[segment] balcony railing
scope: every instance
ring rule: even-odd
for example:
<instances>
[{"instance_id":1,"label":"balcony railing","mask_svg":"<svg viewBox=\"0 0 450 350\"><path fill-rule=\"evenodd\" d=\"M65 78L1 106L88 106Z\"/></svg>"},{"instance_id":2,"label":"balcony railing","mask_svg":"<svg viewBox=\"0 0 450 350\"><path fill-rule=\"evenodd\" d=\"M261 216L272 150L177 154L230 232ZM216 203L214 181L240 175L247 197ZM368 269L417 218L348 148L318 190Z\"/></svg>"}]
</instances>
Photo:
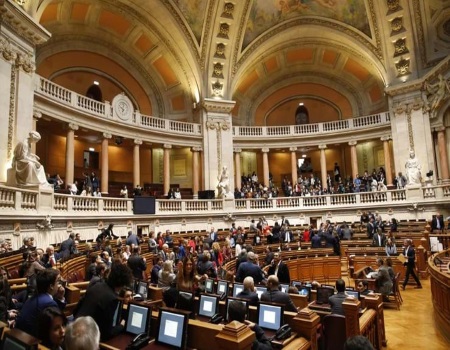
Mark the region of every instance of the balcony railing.
<instances>
[{"instance_id":1,"label":"balcony railing","mask_svg":"<svg viewBox=\"0 0 450 350\"><path fill-rule=\"evenodd\" d=\"M262 211L278 212L301 211L306 213L319 210L324 212L335 209L355 209L364 208L376 210L381 205L387 207L392 204L410 206L414 207L418 203L435 203L439 201L446 202L450 199L450 185L423 187L422 198L408 198L408 189L377 192L366 192L317 196L295 197L284 197L265 199L238 199L231 201L224 201L220 199L210 200L170 200L162 199L156 200L156 215L164 216L169 215L199 215L219 213L248 213ZM52 194L52 204L51 208L39 206L40 191L36 191L0 186L0 216L12 214L22 216L41 214L56 216L72 214L81 214L89 216L133 216L133 200L120 198L75 196L62 194Z\"/></svg>"}]
</instances>

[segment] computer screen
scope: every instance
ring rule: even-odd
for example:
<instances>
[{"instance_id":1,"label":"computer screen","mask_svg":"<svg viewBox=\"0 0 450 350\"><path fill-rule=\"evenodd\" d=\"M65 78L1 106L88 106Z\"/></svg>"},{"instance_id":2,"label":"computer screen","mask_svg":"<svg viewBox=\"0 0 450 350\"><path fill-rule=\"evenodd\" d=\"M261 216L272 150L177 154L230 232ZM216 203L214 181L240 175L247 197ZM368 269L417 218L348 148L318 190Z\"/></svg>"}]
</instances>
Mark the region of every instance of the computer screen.
<instances>
[{"instance_id":1,"label":"computer screen","mask_svg":"<svg viewBox=\"0 0 450 350\"><path fill-rule=\"evenodd\" d=\"M233 297L235 297L241 292L245 289L244 288L243 284L238 283L234 283L233 286Z\"/></svg>"},{"instance_id":2,"label":"computer screen","mask_svg":"<svg viewBox=\"0 0 450 350\"><path fill-rule=\"evenodd\" d=\"M267 291L267 287L256 287L256 293L258 294L258 298L261 299L261 295L265 292Z\"/></svg>"},{"instance_id":3,"label":"computer screen","mask_svg":"<svg viewBox=\"0 0 450 350\"><path fill-rule=\"evenodd\" d=\"M283 320L284 310L283 306L279 305L275 305L267 303L263 303L259 302L257 311L258 317L258 325L262 328L273 330L278 330L283 324Z\"/></svg>"},{"instance_id":4,"label":"computer screen","mask_svg":"<svg viewBox=\"0 0 450 350\"><path fill-rule=\"evenodd\" d=\"M289 285L287 284L280 284L280 290L284 293L288 293L289 287Z\"/></svg>"},{"instance_id":5,"label":"computer screen","mask_svg":"<svg viewBox=\"0 0 450 350\"><path fill-rule=\"evenodd\" d=\"M128 308L128 316L125 327L125 332L135 335L142 333L149 333L149 328L151 317L151 308L139 305L133 303L129 303Z\"/></svg>"},{"instance_id":6,"label":"computer screen","mask_svg":"<svg viewBox=\"0 0 450 350\"><path fill-rule=\"evenodd\" d=\"M292 281L292 286L296 287L299 291L302 285L302 282L297 280L293 280L295 281Z\"/></svg>"},{"instance_id":7,"label":"computer screen","mask_svg":"<svg viewBox=\"0 0 450 350\"><path fill-rule=\"evenodd\" d=\"M177 299L176 306L177 309L185 310L187 311L194 312L194 297L193 293L180 291Z\"/></svg>"},{"instance_id":8,"label":"computer screen","mask_svg":"<svg viewBox=\"0 0 450 350\"><path fill-rule=\"evenodd\" d=\"M22 344L16 339L13 338L6 335L3 342L3 346L2 349L15 350L28 350L27 346Z\"/></svg>"},{"instance_id":9,"label":"computer screen","mask_svg":"<svg viewBox=\"0 0 450 350\"><path fill-rule=\"evenodd\" d=\"M206 279L205 284L205 292L208 293L213 293L214 287L214 280L212 279Z\"/></svg>"},{"instance_id":10,"label":"computer screen","mask_svg":"<svg viewBox=\"0 0 450 350\"><path fill-rule=\"evenodd\" d=\"M345 293L345 294L358 300L360 299L360 293L357 291L353 291L347 290Z\"/></svg>"},{"instance_id":11,"label":"computer screen","mask_svg":"<svg viewBox=\"0 0 450 350\"><path fill-rule=\"evenodd\" d=\"M141 295L144 300L148 299L147 298L148 292L148 282L140 281L137 284L136 289L136 293Z\"/></svg>"},{"instance_id":12,"label":"computer screen","mask_svg":"<svg viewBox=\"0 0 450 350\"><path fill-rule=\"evenodd\" d=\"M301 295L306 296L308 301L310 301L311 287L304 286L299 288L299 295Z\"/></svg>"},{"instance_id":13,"label":"computer screen","mask_svg":"<svg viewBox=\"0 0 450 350\"><path fill-rule=\"evenodd\" d=\"M228 311L229 305L231 302L232 301L237 301L242 303L245 307L246 311L246 315L248 316L249 309L249 305L247 300L232 297L228 297L226 303L226 319L228 322L230 321Z\"/></svg>"},{"instance_id":14,"label":"computer screen","mask_svg":"<svg viewBox=\"0 0 450 350\"><path fill-rule=\"evenodd\" d=\"M329 302L329 297L331 297L334 293L334 288L324 287L318 287L317 290L317 303L320 304L328 304Z\"/></svg>"},{"instance_id":15,"label":"computer screen","mask_svg":"<svg viewBox=\"0 0 450 350\"><path fill-rule=\"evenodd\" d=\"M21 333L26 334L19 330L15 329L11 329L10 331L4 333L3 340L0 344L0 349L15 350L34 350L38 349L38 343L39 343L38 339L32 337L28 335L26 335L28 339L26 343L18 339L20 335L16 333Z\"/></svg>"},{"instance_id":16,"label":"computer screen","mask_svg":"<svg viewBox=\"0 0 450 350\"><path fill-rule=\"evenodd\" d=\"M217 294L221 294L223 293L228 294L228 282L223 280L219 280L221 281L218 281L217 292Z\"/></svg>"},{"instance_id":17,"label":"computer screen","mask_svg":"<svg viewBox=\"0 0 450 350\"><path fill-rule=\"evenodd\" d=\"M158 321L158 329L156 341L159 343L175 347L175 348L184 349L186 345L186 337L188 325L188 314L178 312L161 308L159 312Z\"/></svg>"},{"instance_id":18,"label":"computer screen","mask_svg":"<svg viewBox=\"0 0 450 350\"><path fill-rule=\"evenodd\" d=\"M218 311L219 298L216 296L202 294L200 295L199 306L198 315L202 316L211 317L217 313Z\"/></svg>"}]
</instances>

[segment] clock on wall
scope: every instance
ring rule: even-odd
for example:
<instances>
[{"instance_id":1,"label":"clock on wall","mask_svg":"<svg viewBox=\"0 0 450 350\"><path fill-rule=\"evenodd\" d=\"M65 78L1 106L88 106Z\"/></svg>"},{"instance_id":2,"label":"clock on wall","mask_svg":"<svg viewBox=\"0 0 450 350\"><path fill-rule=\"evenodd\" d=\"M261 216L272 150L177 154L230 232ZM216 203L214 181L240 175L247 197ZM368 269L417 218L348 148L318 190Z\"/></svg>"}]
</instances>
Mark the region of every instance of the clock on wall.
<instances>
[{"instance_id":1,"label":"clock on wall","mask_svg":"<svg viewBox=\"0 0 450 350\"><path fill-rule=\"evenodd\" d=\"M129 98L122 93L114 97L112 104L114 117L116 117L122 120L123 121L128 121L131 119L133 112L133 106Z\"/></svg>"}]
</instances>

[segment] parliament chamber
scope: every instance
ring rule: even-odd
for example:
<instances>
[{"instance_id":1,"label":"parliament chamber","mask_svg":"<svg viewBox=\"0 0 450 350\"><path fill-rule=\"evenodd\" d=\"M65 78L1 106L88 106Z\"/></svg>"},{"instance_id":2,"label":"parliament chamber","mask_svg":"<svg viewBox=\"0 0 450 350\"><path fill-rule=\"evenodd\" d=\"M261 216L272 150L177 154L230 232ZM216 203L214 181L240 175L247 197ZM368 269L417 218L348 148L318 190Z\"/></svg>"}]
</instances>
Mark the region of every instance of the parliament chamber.
<instances>
[{"instance_id":1,"label":"parliament chamber","mask_svg":"<svg viewBox=\"0 0 450 350\"><path fill-rule=\"evenodd\" d=\"M450 343L449 221L450 217L450 5L445 1L411 0L314 0L302 1L244 0L101 0L0 0L0 107L0 266L7 269L13 293L26 289L26 279L19 276L24 242L33 239L35 248L58 247L72 233L76 233L79 253L56 263L65 281L68 315L86 293L86 252L106 226L113 224L115 234L125 239L130 230L143 239L141 255L146 258L148 279L156 256L147 247L150 234L169 231L175 247L192 238L207 239L211 229L217 233L221 248L234 226L248 232L241 245L252 245L262 264L269 248L280 253L289 270L291 280L331 285L341 277L349 287L356 287L358 281L367 280L371 289L377 289L375 280L366 278L367 271L377 269L377 257L388 258L385 246L371 237L368 213L380 218L386 237L391 230L396 252L391 258L396 279L387 301L378 293L356 302L348 299L344 304L346 337L361 334L369 338L375 348L446 349ZM324 348L323 315L308 308L316 296L314 289L310 300L291 294L299 313L286 312L285 320L297 337L289 344L273 344L288 349ZM187 347L201 349L209 343L225 349L235 346L248 349L254 336L239 322L217 325L189 319ZM350 226L352 234L337 245L314 245L309 241L322 225L338 228ZM281 243L271 243L271 234L263 233L256 245L252 225L263 217L269 232L287 217L292 235ZM414 290L412 278L402 291L406 270L400 256L405 239L415 248L415 270L423 288ZM160 288L149 286L152 332L156 329L163 296ZM222 264L222 278L232 290L236 271L235 258ZM257 307L249 307L249 320L256 321ZM219 309L223 314L226 304L221 299Z\"/></svg>"}]
</instances>

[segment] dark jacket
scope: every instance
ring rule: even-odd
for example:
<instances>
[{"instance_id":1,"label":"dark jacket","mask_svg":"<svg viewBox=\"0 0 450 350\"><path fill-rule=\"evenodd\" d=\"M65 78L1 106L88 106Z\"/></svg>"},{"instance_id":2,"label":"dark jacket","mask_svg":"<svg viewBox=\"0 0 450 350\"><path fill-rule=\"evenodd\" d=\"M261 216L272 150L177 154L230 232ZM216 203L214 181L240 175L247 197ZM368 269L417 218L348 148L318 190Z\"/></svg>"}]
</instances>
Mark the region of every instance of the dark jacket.
<instances>
[{"instance_id":1,"label":"dark jacket","mask_svg":"<svg viewBox=\"0 0 450 350\"><path fill-rule=\"evenodd\" d=\"M282 262L280 262L278 267L277 276L279 280L279 283L286 284L290 284L290 276L288 266ZM271 265L268 271L268 275L274 275L276 270L276 265Z\"/></svg>"},{"instance_id":2,"label":"dark jacket","mask_svg":"<svg viewBox=\"0 0 450 350\"><path fill-rule=\"evenodd\" d=\"M141 257L137 254L132 254L129 258L127 262L128 267L132 270L133 276L135 278L141 280L143 279L143 273L146 269L146 264L143 258Z\"/></svg>"},{"instance_id":3,"label":"dark jacket","mask_svg":"<svg viewBox=\"0 0 450 350\"><path fill-rule=\"evenodd\" d=\"M249 305L257 306L259 301L258 295L256 292L252 292L248 290L242 290L237 296L237 298L245 299L249 301Z\"/></svg>"},{"instance_id":4,"label":"dark jacket","mask_svg":"<svg viewBox=\"0 0 450 350\"><path fill-rule=\"evenodd\" d=\"M288 293L285 293L278 290L272 290L264 292L261 296L261 301L277 303L285 305L285 311L288 311L297 312L297 308L296 307L292 301Z\"/></svg>"}]
</instances>

